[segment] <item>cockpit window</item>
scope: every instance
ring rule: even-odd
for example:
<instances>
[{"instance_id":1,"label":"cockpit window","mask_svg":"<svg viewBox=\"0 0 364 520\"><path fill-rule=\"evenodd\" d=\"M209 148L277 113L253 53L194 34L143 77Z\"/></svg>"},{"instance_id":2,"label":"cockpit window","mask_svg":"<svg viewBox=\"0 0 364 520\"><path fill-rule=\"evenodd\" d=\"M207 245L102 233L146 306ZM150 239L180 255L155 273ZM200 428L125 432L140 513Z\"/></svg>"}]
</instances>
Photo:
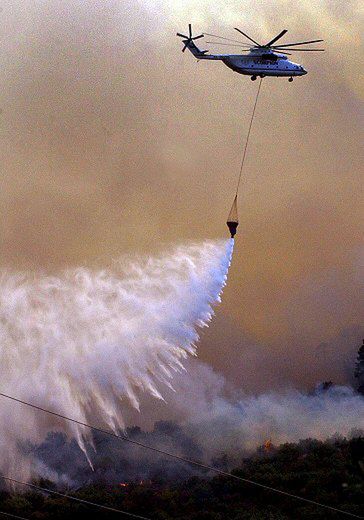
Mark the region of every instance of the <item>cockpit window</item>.
<instances>
[{"instance_id":1,"label":"cockpit window","mask_svg":"<svg viewBox=\"0 0 364 520\"><path fill-rule=\"evenodd\" d=\"M262 54L262 59L268 61L275 62L279 59L276 55L272 54Z\"/></svg>"}]
</instances>

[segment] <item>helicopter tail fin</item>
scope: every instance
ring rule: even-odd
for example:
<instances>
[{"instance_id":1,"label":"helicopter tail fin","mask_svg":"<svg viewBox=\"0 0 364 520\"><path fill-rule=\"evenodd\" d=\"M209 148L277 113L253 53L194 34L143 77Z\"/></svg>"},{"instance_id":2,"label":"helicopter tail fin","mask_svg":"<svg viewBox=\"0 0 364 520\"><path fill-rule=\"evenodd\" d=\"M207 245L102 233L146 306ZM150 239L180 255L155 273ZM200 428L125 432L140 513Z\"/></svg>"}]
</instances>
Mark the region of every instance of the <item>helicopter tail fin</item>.
<instances>
[{"instance_id":1,"label":"helicopter tail fin","mask_svg":"<svg viewBox=\"0 0 364 520\"><path fill-rule=\"evenodd\" d=\"M192 31L192 26L190 23L188 27L188 36L178 32L177 36L182 38L183 46L182 53L187 49L198 59L221 59L221 57L214 55L206 54L209 52L206 50L201 51L193 41L204 37L204 33L197 36L193 36Z\"/></svg>"},{"instance_id":2,"label":"helicopter tail fin","mask_svg":"<svg viewBox=\"0 0 364 520\"><path fill-rule=\"evenodd\" d=\"M192 40L186 40L182 42L184 43L186 48L188 48L191 53L198 59L201 59L206 58L207 50L201 51L197 46Z\"/></svg>"}]
</instances>

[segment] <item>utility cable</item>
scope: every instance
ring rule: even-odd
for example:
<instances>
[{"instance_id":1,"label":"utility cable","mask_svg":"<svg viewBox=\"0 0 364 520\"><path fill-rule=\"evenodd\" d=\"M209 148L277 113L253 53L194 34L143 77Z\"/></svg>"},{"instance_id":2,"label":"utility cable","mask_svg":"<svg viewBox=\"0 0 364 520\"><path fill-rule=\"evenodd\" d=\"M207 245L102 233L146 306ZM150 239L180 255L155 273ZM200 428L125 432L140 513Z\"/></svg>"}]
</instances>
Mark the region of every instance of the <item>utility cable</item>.
<instances>
[{"instance_id":1,"label":"utility cable","mask_svg":"<svg viewBox=\"0 0 364 520\"><path fill-rule=\"evenodd\" d=\"M30 520L29 518L18 516L7 512L1 511L0 510L0 515L7 516L11 518L13 518L21 520Z\"/></svg>"},{"instance_id":2,"label":"utility cable","mask_svg":"<svg viewBox=\"0 0 364 520\"><path fill-rule=\"evenodd\" d=\"M100 504L83 499L78 498L74 496L52 490L38 486L34 484L23 482L13 478L6 476L0 474L0 478L4 479L4 480L19 484L30 487L39 491L45 492L51 494L59 496L88 505L89 505L113 512L118 513L134 518L142 520L151 520L150 518L142 516ZM14 518L20 518L19 516Z\"/></svg>"},{"instance_id":3,"label":"utility cable","mask_svg":"<svg viewBox=\"0 0 364 520\"><path fill-rule=\"evenodd\" d=\"M252 114L247 135L244 149L241 163L239 175L236 190L236 197L237 197L240 184L244 165L247 152L248 145L251 131L255 114L256 109L259 96L262 84L263 78L260 78L259 84L256 96Z\"/></svg>"},{"instance_id":4,"label":"utility cable","mask_svg":"<svg viewBox=\"0 0 364 520\"><path fill-rule=\"evenodd\" d=\"M131 439L124 435L119 435L111 431L100 428L66 416L56 412L48 410L44 408L25 401L0 392L0 396L22 404L57 417L74 423L79 425L129 443L175 459L216 473L228 477L271 491L295 499L348 516L355 518L364 519L364 517L312 500L287 492L281 490L234 474L206 464L157 448L151 446L135 440Z\"/></svg>"}]
</instances>

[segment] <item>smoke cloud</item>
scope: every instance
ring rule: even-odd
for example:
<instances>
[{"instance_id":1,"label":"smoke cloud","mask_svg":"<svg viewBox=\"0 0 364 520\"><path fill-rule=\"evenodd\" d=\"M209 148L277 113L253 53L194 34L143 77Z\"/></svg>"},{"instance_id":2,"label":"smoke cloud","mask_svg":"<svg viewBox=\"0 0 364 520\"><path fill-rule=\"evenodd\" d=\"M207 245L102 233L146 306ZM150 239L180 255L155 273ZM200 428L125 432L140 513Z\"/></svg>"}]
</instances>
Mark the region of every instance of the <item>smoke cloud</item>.
<instances>
[{"instance_id":1,"label":"smoke cloud","mask_svg":"<svg viewBox=\"0 0 364 520\"><path fill-rule=\"evenodd\" d=\"M293 360L291 370L281 370L280 381L308 386L316 380L316 346L362 324L363 306L360 289L363 278L362 221L362 81L354 72L361 61L362 1L304 0L292 7L286 0L242 1L213 0L174 2L166 0L62 0L3 0L1 18L4 51L0 56L0 150L2 169L0 196L0 243L2 264L15 269L61 269L105 256L119 257L120 251L156 254L162 242L211 239L226 232L225 219L231 205L242 149L257 85L217 63L197 63L187 52L183 54L175 31L185 32L190 21L196 33L205 31L233 38L238 36L233 27L237 26L259 41L267 41L284 28L289 30L284 42L324 38L325 53L299 53L293 58L310 72L292 83L274 78L265 78L251 138L239 205L241 212L234 263L220 312L221 322L214 324L201 347L205 361L221 371L220 351L232 358L242 350L235 338L249 337L248 345L260 345L246 355L261 355L256 364L275 363L286 356ZM349 338L355 348L362 340L361 333ZM212 52L222 52L223 48L206 45ZM249 386L259 392L261 381ZM232 377L229 366L224 375ZM336 374L335 363L328 367Z\"/></svg>"},{"instance_id":2,"label":"smoke cloud","mask_svg":"<svg viewBox=\"0 0 364 520\"><path fill-rule=\"evenodd\" d=\"M194 29L233 37L237 25L260 41L267 41L281 30L283 19L293 41L324 37L326 52L313 57L310 52L297 58L310 73L294 83L265 79L247 160L235 259L219 316L201 338L201 358L241 389L257 394L293 385L307 389L323 378L347 384L363 332L361 286L363 278L362 225L360 190L363 159L361 107L362 83L353 72L361 61L360 30L363 11L360 1L302 0L294 11L286 1L247 2L242 10L240 1L204 0L200 2L85 0L44 1L3 0L1 16L4 52L0 55L0 152L3 170L0 193L0 244L3 265L18 270L58 270L131 251L153 256L163 242L220 236L225 225L256 86L218 64L196 64L192 57L180 52L181 42L174 36L191 22ZM1 326L2 383L17 389L17 394L57 408L65 396L62 410L114 425L135 424L143 418L151 429L159 417L194 421L185 408L216 410L219 393L211 398L210 388L226 386L223 377L206 375L207 387L197 380L173 394L165 384L189 350L193 351L194 326L182 331L192 343L183 350L156 347L151 338L169 318L191 317L198 307L192 287L169 307L160 303L172 300L172 286L162 284L170 270L159 265L161 278L146 292L138 274L153 271L148 261L136 262L130 272L124 263L105 271L78 269L53 277L3 273L3 301L7 315ZM1 408L3 431L0 450L5 465L18 473L26 441L39 442L50 428L62 431L65 425L4 402ZM138 338L139 325L148 326L132 362L127 348L119 348L124 311L129 320L122 330L127 347ZM320 421L319 400L312 399L297 407L312 426ZM161 312L159 323L152 311L147 315L138 308L142 295ZM141 361L145 352L154 368L157 355L162 357L161 368L152 375ZM236 415L241 396L234 393L224 406ZM215 255L197 259L193 256L197 271L210 257L212 266L218 261ZM143 392L166 397L168 405L158 399L144 403ZM272 411L279 409L280 394L269 394ZM126 368L128 378L120 380L114 360ZM178 336L171 321L166 332L168 341ZM139 294L130 295L128 280L137 282ZM126 409L131 401L143 411L139 416ZM157 298L154 290L165 288L170 298ZM91 353L97 343L103 362ZM357 399L344 401L358 411ZM295 407L296 392L285 404ZM90 402L90 392L96 389L98 398ZM68 425L66 433L81 436ZM275 423L285 423L283 411ZM180 304L181 316L171 313ZM197 386L206 399L198 399ZM81 348L84 361L76 353Z\"/></svg>"},{"instance_id":3,"label":"smoke cloud","mask_svg":"<svg viewBox=\"0 0 364 520\"><path fill-rule=\"evenodd\" d=\"M199 460L226 469L231 469L241 464L242 458L250 455L269 439L274 447L286 442L297 442L308 439L331 440L356 437L364 434L364 398L348 387L334 385L326 390L320 387L307 394L294 389L277 392L269 392L256 395L247 395L236 389L231 389L222 376L216 373L208 366L196 360L191 360L186 363L187 372L176 375L173 383L175 391L167 390L164 395L166 400L151 407L148 399L142 399L140 417L132 413L126 414L126 421L130 426L127 431L129 438L192 459ZM75 443L58 434L51 434L34 450L38 463L46 464L54 479L78 484L101 479L109 483L124 481L137 481L147 479L183 479L200 470L196 468L142 448L99 435L94 436L96 451L91 455L94 469L93 471Z\"/></svg>"},{"instance_id":4,"label":"smoke cloud","mask_svg":"<svg viewBox=\"0 0 364 520\"><path fill-rule=\"evenodd\" d=\"M127 405L139 410L139 396L144 393L163 400L163 390L171 386L173 374L183 369L183 363L189 354L196 355L197 329L206 326L212 316L212 306L218 302L225 282L232 255L233 240L221 240L176 247L174 251L155 257L118 260L109 269L97 270L82 268L66 271L59 276L31 275L5 272L1 274L0 316L0 341L1 387L2 391L81 421L107 426L115 431L125 426L123 411ZM89 432L74 424L67 424L40 412L16 406L2 398L0 410L2 430L0 438L1 469L7 473L28 478L31 474L31 457L25 455L24 446L30 443L40 443L49 430L59 429L75 437L87 456L85 441L92 442Z\"/></svg>"},{"instance_id":5,"label":"smoke cloud","mask_svg":"<svg viewBox=\"0 0 364 520\"><path fill-rule=\"evenodd\" d=\"M181 390L176 396L170 395L170 404L176 411L180 418L185 418L184 424L196 442L203 447L207 456L219 456L225 453L232 455L251 451L269 439L276 445L286 442L296 442L302 439L313 438L323 440L336 436L347 436L363 434L364 428L364 398L349 387L334 385L325 391L319 386L309 392L302 392L292 388L255 394L247 394L238 389L232 389L221 375L216 374L208 365L195 363L187 377L178 380ZM182 399L195 403L192 410ZM244 379L244 370L240 377Z\"/></svg>"}]
</instances>

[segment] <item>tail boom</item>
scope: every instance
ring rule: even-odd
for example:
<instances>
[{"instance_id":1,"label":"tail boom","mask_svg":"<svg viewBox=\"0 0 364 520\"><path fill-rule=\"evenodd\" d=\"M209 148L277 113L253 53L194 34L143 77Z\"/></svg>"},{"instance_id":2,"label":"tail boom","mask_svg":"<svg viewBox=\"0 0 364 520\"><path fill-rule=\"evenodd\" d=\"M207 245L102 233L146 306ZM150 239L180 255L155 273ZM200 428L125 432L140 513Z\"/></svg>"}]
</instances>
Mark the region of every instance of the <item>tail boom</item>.
<instances>
[{"instance_id":1,"label":"tail boom","mask_svg":"<svg viewBox=\"0 0 364 520\"><path fill-rule=\"evenodd\" d=\"M183 40L183 42L185 46L198 60L203 59L215 60L219 60L223 59L218 55L216 55L206 54L209 52L206 50L202 51L202 50L198 48L196 44L193 41L189 40Z\"/></svg>"}]
</instances>

